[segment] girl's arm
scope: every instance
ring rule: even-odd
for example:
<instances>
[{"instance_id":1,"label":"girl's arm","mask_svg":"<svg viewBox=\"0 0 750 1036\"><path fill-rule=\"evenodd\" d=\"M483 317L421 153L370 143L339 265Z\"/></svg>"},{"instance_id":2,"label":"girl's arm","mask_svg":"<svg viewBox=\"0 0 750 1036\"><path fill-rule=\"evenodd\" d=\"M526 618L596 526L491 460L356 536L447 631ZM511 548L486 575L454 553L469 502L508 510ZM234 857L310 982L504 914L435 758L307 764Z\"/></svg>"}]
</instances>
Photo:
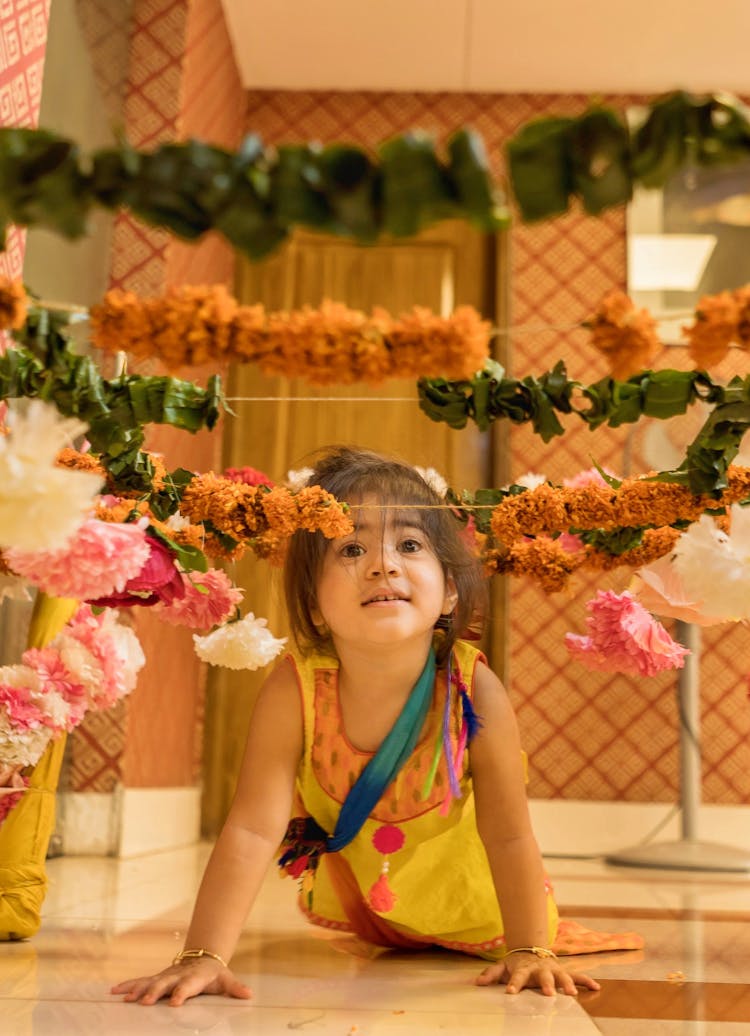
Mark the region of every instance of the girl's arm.
<instances>
[{"instance_id":1,"label":"girl's arm","mask_svg":"<svg viewBox=\"0 0 750 1036\"><path fill-rule=\"evenodd\" d=\"M492 671L480 663L477 667L474 691L474 703L482 725L472 742L470 754L476 805L477 826L486 851L504 924L507 950L526 947L549 948L549 940L545 876L541 856L531 825L526 794L518 726L507 692ZM596 990L600 986L588 976L568 973L554 957L542 959L531 953L514 953L485 969L477 980L479 985L507 980L507 993L519 992L525 985L538 985L545 994L553 996L557 987L570 994L576 994L576 983Z\"/></svg>"},{"instance_id":2,"label":"girl's arm","mask_svg":"<svg viewBox=\"0 0 750 1036\"><path fill-rule=\"evenodd\" d=\"M300 697L291 663L287 660L274 671L262 687L251 718L244 757L232 806L206 868L183 949L209 951L206 955L186 958L157 974L126 981L112 988L112 993L125 993L124 1000L151 1004L168 995L170 1005L178 1006L190 997L203 992L249 998L252 991L238 980L224 963L231 959L244 923L260 889L265 874L283 838L291 811L296 776L303 749L303 726Z\"/></svg>"}]
</instances>

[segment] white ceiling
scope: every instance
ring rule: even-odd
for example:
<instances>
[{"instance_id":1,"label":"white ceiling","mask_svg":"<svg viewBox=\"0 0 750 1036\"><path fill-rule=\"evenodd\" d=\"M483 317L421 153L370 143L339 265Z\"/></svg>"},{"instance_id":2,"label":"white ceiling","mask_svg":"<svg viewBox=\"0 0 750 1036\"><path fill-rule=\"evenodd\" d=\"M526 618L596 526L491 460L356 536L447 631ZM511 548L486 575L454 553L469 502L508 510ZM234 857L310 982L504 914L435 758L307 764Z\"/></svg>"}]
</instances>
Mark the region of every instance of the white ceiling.
<instances>
[{"instance_id":1,"label":"white ceiling","mask_svg":"<svg viewBox=\"0 0 750 1036\"><path fill-rule=\"evenodd\" d=\"M750 94L750 0L222 0L241 76L247 89L538 92L584 92L651 93L676 89Z\"/></svg>"}]
</instances>

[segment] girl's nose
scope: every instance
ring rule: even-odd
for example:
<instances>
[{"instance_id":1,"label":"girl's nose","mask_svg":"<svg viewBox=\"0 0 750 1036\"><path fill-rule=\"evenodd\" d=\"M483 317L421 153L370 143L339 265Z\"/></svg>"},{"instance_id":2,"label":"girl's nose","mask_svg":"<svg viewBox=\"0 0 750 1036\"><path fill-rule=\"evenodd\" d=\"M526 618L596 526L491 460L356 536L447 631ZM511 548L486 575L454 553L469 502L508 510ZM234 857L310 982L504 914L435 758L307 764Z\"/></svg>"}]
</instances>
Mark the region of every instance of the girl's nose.
<instances>
[{"instance_id":1,"label":"girl's nose","mask_svg":"<svg viewBox=\"0 0 750 1036\"><path fill-rule=\"evenodd\" d=\"M383 550L380 555L374 558L369 567L369 572L370 576L375 577L386 575L390 576L395 574L399 571L398 554Z\"/></svg>"}]
</instances>

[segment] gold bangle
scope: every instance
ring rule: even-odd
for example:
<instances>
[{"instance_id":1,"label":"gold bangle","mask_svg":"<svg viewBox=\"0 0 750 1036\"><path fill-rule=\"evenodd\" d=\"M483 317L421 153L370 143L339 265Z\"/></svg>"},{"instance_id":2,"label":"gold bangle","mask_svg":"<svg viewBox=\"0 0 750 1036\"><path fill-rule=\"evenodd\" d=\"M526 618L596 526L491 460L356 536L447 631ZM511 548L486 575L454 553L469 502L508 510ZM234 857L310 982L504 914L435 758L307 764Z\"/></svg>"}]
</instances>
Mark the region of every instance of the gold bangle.
<instances>
[{"instance_id":1,"label":"gold bangle","mask_svg":"<svg viewBox=\"0 0 750 1036\"><path fill-rule=\"evenodd\" d=\"M551 950L547 948L535 946L531 946L529 947L522 947L516 948L506 951L505 956L523 952L532 954L542 959L557 959L557 955Z\"/></svg>"},{"instance_id":2,"label":"gold bangle","mask_svg":"<svg viewBox=\"0 0 750 1036\"><path fill-rule=\"evenodd\" d=\"M178 953L172 963L176 965L187 959L206 957L213 959L220 963L224 967L228 967L228 965L221 956L206 949L201 948L197 949L185 949Z\"/></svg>"}]
</instances>

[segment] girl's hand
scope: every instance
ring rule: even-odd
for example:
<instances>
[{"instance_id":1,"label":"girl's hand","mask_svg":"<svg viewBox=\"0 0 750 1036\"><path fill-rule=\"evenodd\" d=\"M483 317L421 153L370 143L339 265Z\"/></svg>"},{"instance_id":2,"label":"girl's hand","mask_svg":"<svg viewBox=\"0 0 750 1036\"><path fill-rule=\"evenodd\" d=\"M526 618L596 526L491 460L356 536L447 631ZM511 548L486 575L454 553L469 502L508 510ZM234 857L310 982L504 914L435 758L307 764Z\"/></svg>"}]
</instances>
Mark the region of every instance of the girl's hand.
<instances>
[{"instance_id":1,"label":"girl's hand","mask_svg":"<svg viewBox=\"0 0 750 1036\"><path fill-rule=\"evenodd\" d=\"M599 985L593 978L581 973L569 973L556 958L541 958L531 953L515 953L507 957L502 961L487 967L476 979L476 985L489 985L497 983L506 983L506 993L511 994L518 993L524 988L538 987L545 996L553 996L558 989L568 995L578 995L577 985L593 990L601 989Z\"/></svg>"},{"instance_id":2,"label":"girl's hand","mask_svg":"<svg viewBox=\"0 0 750 1036\"><path fill-rule=\"evenodd\" d=\"M114 994L125 993L124 1002L138 1002L144 1005L151 1005L168 996L169 1006L180 1006L188 999L203 993L246 999L253 997L251 989L234 976L230 969L207 957L201 957L174 964L157 974L124 981L114 986L110 991Z\"/></svg>"}]
</instances>

